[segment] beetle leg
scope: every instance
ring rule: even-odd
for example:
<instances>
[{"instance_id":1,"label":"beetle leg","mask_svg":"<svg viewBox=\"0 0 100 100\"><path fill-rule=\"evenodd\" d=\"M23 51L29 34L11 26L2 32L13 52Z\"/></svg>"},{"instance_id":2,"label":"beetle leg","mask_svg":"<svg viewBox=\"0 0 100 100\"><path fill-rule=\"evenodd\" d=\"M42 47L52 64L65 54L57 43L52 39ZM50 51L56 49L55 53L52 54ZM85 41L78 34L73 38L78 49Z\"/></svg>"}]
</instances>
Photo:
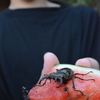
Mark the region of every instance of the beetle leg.
<instances>
[{"instance_id":1,"label":"beetle leg","mask_svg":"<svg viewBox=\"0 0 100 100\"><path fill-rule=\"evenodd\" d=\"M38 84L39 83L40 85L43 80L48 78L50 76L48 75L43 77L39 80Z\"/></svg>"},{"instance_id":2,"label":"beetle leg","mask_svg":"<svg viewBox=\"0 0 100 100\"><path fill-rule=\"evenodd\" d=\"M85 79L75 76L72 77L77 78L81 80L87 81L91 80L95 81L95 79Z\"/></svg>"},{"instance_id":3,"label":"beetle leg","mask_svg":"<svg viewBox=\"0 0 100 100\"><path fill-rule=\"evenodd\" d=\"M94 73L91 71L87 72L89 73L84 74L78 73L73 74L75 75L86 75L90 73Z\"/></svg>"},{"instance_id":4,"label":"beetle leg","mask_svg":"<svg viewBox=\"0 0 100 100\"><path fill-rule=\"evenodd\" d=\"M46 84L47 79L45 79L45 82L41 85L36 85L38 86L42 86Z\"/></svg>"},{"instance_id":5,"label":"beetle leg","mask_svg":"<svg viewBox=\"0 0 100 100\"><path fill-rule=\"evenodd\" d=\"M60 82L59 81L60 85L56 87L58 88L62 85L63 81L63 79L61 77L59 78Z\"/></svg>"},{"instance_id":6,"label":"beetle leg","mask_svg":"<svg viewBox=\"0 0 100 100\"><path fill-rule=\"evenodd\" d=\"M58 82L58 77L55 77L54 80L56 82Z\"/></svg>"},{"instance_id":7,"label":"beetle leg","mask_svg":"<svg viewBox=\"0 0 100 100\"><path fill-rule=\"evenodd\" d=\"M42 77L38 83L41 84L41 83L45 78L45 82L41 85L35 85L37 86L41 86L45 85L47 80L49 77L49 75L46 75L48 76L44 76L43 79Z\"/></svg>"},{"instance_id":8,"label":"beetle leg","mask_svg":"<svg viewBox=\"0 0 100 100\"><path fill-rule=\"evenodd\" d=\"M74 79L72 78L73 90L76 91L80 92L83 96L85 94L80 90L78 90L75 88Z\"/></svg>"},{"instance_id":9,"label":"beetle leg","mask_svg":"<svg viewBox=\"0 0 100 100\"><path fill-rule=\"evenodd\" d=\"M42 86L46 84L47 78L44 83L41 85L34 85L37 86Z\"/></svg>"}]
</instances>

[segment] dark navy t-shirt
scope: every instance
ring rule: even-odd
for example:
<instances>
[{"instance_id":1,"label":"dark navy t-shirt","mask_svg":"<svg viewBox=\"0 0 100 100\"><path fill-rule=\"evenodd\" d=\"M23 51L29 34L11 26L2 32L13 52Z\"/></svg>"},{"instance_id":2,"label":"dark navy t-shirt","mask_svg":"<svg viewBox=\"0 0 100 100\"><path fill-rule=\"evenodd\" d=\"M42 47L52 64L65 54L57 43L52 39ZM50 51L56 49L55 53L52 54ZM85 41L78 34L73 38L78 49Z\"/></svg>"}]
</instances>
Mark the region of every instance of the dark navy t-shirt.
<instances>
[{"instance_id":1,"label":"dark navy t-shirt","mask_svg":"<svg viewBox=\"0 0 100 100\"><path fill-rule=\"evenodd\" d=\"M34 84L35 85L39 78L43 65L43 55L47 52L52 52L57 55L57 56L61 63L75 64L75 61L80 58L87 57L92 57L99 61L100 63L100 19L98 14L93 9L86 7L70 7L62 6L59 8L41 8L19 9L13 10L7 9L0 13L0 100L23 100L22 94L21 91L21 87L23 86L27 87L28 90L32 88Z\"/></svg>"}]
</instances>

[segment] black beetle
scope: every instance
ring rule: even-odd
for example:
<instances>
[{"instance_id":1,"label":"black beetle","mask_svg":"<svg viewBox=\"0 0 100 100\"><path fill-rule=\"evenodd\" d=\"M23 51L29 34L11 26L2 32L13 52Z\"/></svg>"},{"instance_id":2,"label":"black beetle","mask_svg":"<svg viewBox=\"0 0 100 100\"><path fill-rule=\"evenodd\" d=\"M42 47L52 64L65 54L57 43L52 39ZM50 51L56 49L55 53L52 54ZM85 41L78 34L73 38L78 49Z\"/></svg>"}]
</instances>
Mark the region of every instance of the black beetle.
<instances>
[{"instance_id":1,"label":"black beetle","mask_svg":"<svg viewBox=\"0 0 100 100\"><path fill-rule=\"evenodd\" d=\"M78 75L86 75L90 73L92 73L92 71L87 72L89 73L84 74L78 73L74 73L74 71L72 69L68 68L63 68L59 70L58 68L57 71L49 74L50 75L46 75L40 79L38 83L40 85L35 85L38 86L42 86L46 84L47 79L49 79L51 81L52 78L55 82L60 83L60 85L56 87L58 88L63 84L65 84L70 80L72 79L72 82L74 91L78 91L83 95L83 92L79 90L76 89L75 86L74 82L74 78L78 78L78 79L86 81L93 80L95 79L83 79L79 77L75 76ZM45 82L41 85L41 83L45 78Z\"/></svg>"}]
</instances>

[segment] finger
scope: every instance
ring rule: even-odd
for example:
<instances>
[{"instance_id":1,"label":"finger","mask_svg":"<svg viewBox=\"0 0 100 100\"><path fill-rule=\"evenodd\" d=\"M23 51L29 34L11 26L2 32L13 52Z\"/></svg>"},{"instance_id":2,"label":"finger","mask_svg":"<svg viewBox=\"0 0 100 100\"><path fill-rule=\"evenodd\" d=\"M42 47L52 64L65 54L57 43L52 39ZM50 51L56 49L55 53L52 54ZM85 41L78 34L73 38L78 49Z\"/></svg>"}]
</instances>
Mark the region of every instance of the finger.
<instances>
[{"instance_id":1,"label":"finger","mask_svg":"<svg viewBox=\"0 0 100 100\"><path fill-rule=\"evenodd\" d=\"M45 54L44 55L44 63L42 72L41 77L45 75L43 74L47 74L50 70L50 69L56 65L57 64L59 64L59 61L56 55L50 52L49 52Z\"/></svg>"},{"instance_id":2,"label":"finger","mask_svg":"<svg viewBox=\"0 0 100 100\"><path fill-rule=\"evenodd\" d=\"M100 69L99 66L99 64L95 59L87 57L88 58L84 58L77 60L75 65L81 66L88 67L96 69Z\"/></svg>"}]
</instances>

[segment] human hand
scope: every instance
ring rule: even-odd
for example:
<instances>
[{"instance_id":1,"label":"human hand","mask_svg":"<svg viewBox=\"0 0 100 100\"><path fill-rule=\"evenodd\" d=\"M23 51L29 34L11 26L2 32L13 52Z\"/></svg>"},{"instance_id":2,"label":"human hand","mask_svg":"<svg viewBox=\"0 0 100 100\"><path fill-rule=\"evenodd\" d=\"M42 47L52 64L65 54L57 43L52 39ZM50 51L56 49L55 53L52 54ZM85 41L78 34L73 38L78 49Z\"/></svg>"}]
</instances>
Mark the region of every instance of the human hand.
<instances>
[{"instance_id":1,"label":"human hand","mask_svg":"<svg viewBox=\"0 0 100 100\"><path fill-rule=\"evenodd\" d=\"M96 60L92 58L86 57L87 58L83 58L76 61L75 65L86 67L92 68L100 70L99 65L99 64Z\"/></svg>"},{"instance_id":2,"label":"human hand","mask_svg":"<svg viewBox=\"0 0 100 100\"><path fill-rule=\"evenodd\" d=\"M42 71L41 76L40 78L44 76L44 74L48 73L52 67L56 66L55 65L60 63L57 57L57 56L52 53L49 52L45 54L44 57L44 66ZM99 70L99 64L95 59L91 58L84 58L77 60L75 64L75 65L87 67L94 68Z\"/></svg>"},{"instance_id":3,"label":"human hand","mask_svg":"<svg viewBox=\"0 0 100 100\"><path fill-rule=\"evenodd\" d=\"M52 67L53 67L57 64L59 64L59 61L56 55L50 52L48 52L44 54L44 63L42 71L41 76L40 78L44 76L44 74L48 73Z\"/></svg>"}]
</instances>

